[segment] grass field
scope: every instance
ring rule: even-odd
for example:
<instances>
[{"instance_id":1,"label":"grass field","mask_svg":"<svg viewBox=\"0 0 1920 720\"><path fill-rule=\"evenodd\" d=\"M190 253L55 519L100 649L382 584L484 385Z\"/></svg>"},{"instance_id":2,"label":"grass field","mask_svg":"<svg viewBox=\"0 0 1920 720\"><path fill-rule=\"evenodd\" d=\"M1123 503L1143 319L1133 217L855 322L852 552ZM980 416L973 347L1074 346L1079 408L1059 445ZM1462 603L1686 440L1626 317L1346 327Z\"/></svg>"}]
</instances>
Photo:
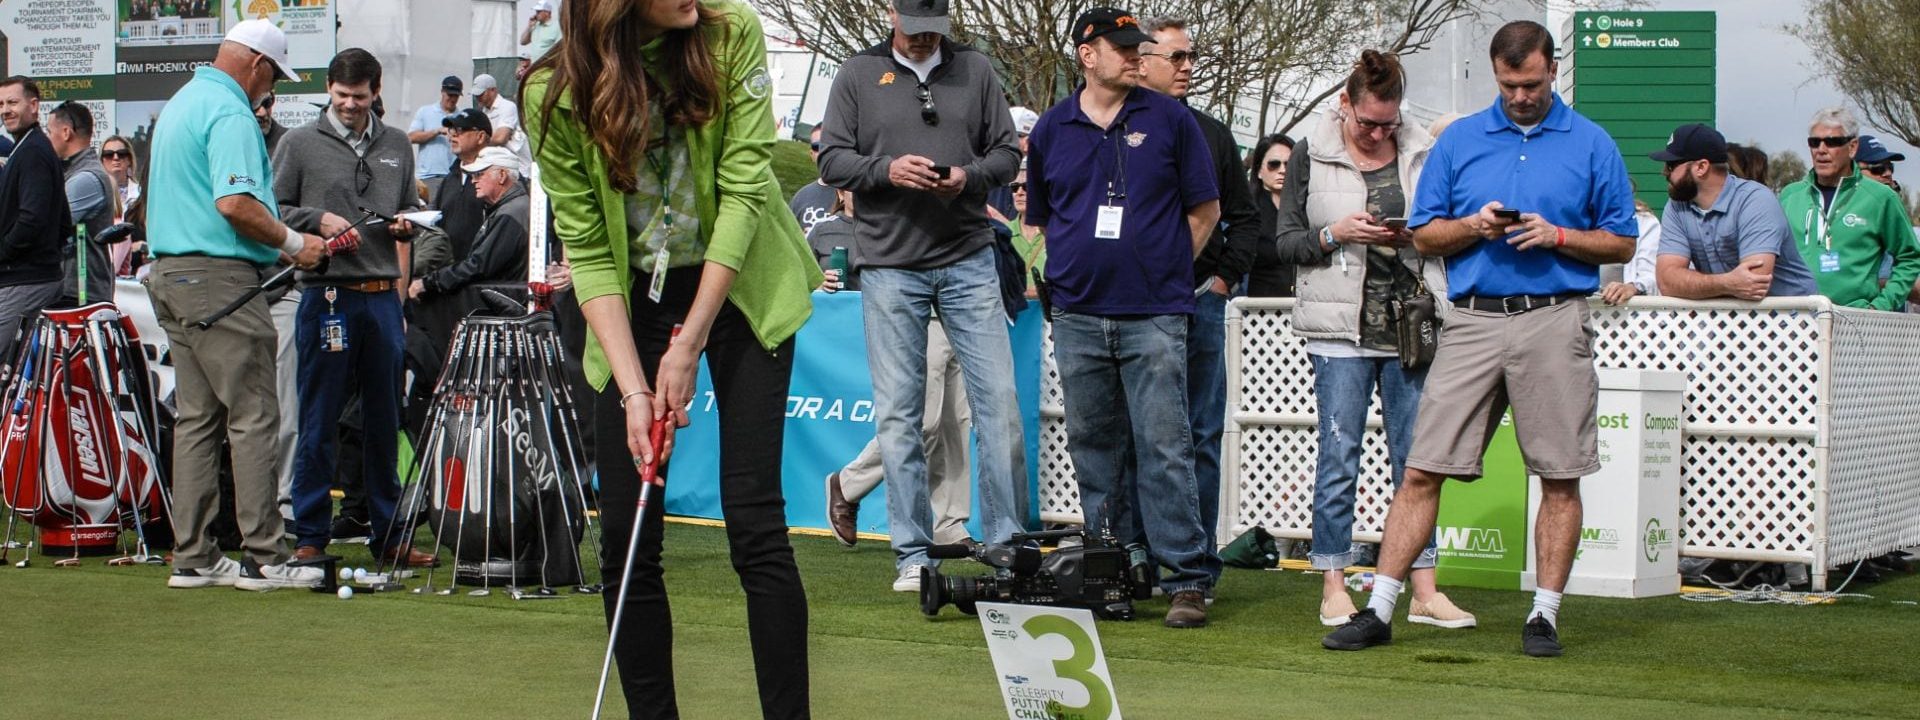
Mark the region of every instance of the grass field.
<instances>
[{"instance_id":1,"label":"grass field","mask_svg":"<svg viewBox=\"0 0 1920 720\"><path fill-rule=\"evenodd\" d=\"M1920 680L1920 578L1906 576L1858 589L1874 597L1818 607L1746 606L1664 599L1621 601L1569 597L1562 611L1567 657L1540 661L1519 655L1518 623L1531 598L1525 593L1457 589L1449 594L1481 617L1482 629L1452 632L1398 623L1394 646L1349 655L1318 647L1317 579L1297 572L1228 570L1208 629L1174 632L1158 625L1165 601L1145 602L1147 620L1099 625L1122 708L1128 718L1431 717L1915 717ZM31 569L0 568L0 718L541 718L586 716L604 644L600 602L588 597L517 603L498 594L485 598L363 594L347 601L302 591L167 590L159 567L54 569L39 557ZM979 625L949 609L937 620L921 617L908 595L888 592L892 556L883 542L866 541L850 552L819 536L794 537L811 604L811 673L816 718L1005 718ZM757 717L743 610L720 528L674 524L667 529L668 578L674 602L680 704L687 719ZM350 561L365 563L365 547L346 546Z\"/></svg>"}]
</instances>

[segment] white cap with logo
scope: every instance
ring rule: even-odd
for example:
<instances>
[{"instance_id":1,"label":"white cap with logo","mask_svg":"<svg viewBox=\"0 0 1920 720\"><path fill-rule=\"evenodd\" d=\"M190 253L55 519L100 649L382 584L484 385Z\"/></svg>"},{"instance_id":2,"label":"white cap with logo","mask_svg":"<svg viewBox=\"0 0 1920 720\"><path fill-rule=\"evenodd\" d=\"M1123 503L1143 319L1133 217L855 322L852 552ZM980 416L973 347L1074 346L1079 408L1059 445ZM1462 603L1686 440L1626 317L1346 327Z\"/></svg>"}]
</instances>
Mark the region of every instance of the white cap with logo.
<instances>
[{"instance_id":1,"label":"white cap with logo","mask_svg":"<svg viewBox=\"0 0 1920 720\"><path fill-rule=\"evenodd\" d=\"M283 79L296 79L300 76L290 63L287 37L284 32L270 21L262 19L239 22L225 34L224 40L242 45L268 57L274 64Z\"/></svg>"},{"instance_id":2,"label":"white cap with logo","mask_svg":"<svg viewBox=\"0 0 1920 720\"><path fill-rule=\"evenodd\" d=\"M518 155L502 147L493 146L482 149L474 161L461 166L462 170L470 174L478 173L491 168L504 168L508 169L517 175L523 175L526 167Z\"/></svg>"},{"instance_id":3,"label":"white cap with logo","mask_svg":"<svg viewBox=\"0 0 1920 720\"><path fill-rule=\"evenodd\" d=\"M1011 118L1017 133L1021 135L1030 135L1040 119L1038 113L1024 106L1015 106L1010 109Z\"/></svg>"}]
</instances>

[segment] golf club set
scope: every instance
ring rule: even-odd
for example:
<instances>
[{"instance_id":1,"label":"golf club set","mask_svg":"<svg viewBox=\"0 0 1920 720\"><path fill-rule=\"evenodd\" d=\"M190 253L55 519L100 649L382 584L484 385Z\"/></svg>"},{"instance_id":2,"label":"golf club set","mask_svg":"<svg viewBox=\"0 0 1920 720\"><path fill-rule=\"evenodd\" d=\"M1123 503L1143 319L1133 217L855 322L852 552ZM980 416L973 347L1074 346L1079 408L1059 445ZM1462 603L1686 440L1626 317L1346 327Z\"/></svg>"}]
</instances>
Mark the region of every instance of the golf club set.
<instances>
[{"instance_id":1,"label":"golf club set","mask_svg":"<svg viewBox=\"0 0 1920 720\"><path fill-rule=\"evenodd\" d=\"M411 545L413 524L424 518L436 543L453 553L453 572L446 588L436 586L436 568L427 568L426 584L412 591L417 594L453 595L465 582L469 595L483 596L500 586L515 600L561 597L560 588L570 586L573 594L598 594L580 557L580 544L593 529L583 480L591 475L579 435L576 407L563 361L564 351L551 312L529 312L519 302L493 290L484 290L492 310L477 311L460 322L435 387L412 473L394 522L408 547L394 555L404 560ZM377 590L401 589L395 581L411 575L414 569L384 562L367 583Z\"/></svg>"}]
</instances>

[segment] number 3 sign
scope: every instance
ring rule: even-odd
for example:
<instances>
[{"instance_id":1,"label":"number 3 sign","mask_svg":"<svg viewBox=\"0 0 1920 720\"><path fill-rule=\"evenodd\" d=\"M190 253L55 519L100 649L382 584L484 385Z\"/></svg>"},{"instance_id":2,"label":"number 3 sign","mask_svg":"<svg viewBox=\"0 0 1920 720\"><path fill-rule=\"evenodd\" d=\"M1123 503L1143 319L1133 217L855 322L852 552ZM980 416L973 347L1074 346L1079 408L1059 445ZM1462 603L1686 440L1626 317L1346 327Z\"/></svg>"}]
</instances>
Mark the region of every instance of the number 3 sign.
<instances>
[{"instance_id":1,"label":"number 3 sign","mask_svg":"<svg viewBox=\"0 0 1920 720\"><path fill-rule=\"evenodd\" d=\"M1113 686L1090 610L1009 604L978 603L978 613L999 679L1011 720L1120 720L1121 716Z\"/></svg>"}]
</instances>

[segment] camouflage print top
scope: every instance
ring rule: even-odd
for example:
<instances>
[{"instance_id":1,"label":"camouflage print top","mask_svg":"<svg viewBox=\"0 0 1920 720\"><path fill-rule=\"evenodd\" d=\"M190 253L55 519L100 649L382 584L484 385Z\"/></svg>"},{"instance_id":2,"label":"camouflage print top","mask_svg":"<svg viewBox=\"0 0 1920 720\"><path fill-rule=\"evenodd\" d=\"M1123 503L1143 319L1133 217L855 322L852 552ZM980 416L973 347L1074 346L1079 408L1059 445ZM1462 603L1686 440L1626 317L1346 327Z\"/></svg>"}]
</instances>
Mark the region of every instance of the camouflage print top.
<instances>
[{"instance_id":1,"label":"camouflage print top","mask_svg":"<svg viewBox=\"0 0 1920 720\"><path fill-rule=\"evenodd\" d=\"M1397 335L1388 317L1389 302L1398 294L1409 294L1417 288L1416 279L1399 259L1399 253L1413 250L1372 245L1367 247L1367 263L1360 319L1359 346L1366 349L1394 352L1398 349ZM1402 184L1398 164L1391 162L1382 168L1362 173L1367 189L1367 210L1379 223L1388 218L1405 218L1407 210L1407 197Z\"/></svg>"}]
</instances>

